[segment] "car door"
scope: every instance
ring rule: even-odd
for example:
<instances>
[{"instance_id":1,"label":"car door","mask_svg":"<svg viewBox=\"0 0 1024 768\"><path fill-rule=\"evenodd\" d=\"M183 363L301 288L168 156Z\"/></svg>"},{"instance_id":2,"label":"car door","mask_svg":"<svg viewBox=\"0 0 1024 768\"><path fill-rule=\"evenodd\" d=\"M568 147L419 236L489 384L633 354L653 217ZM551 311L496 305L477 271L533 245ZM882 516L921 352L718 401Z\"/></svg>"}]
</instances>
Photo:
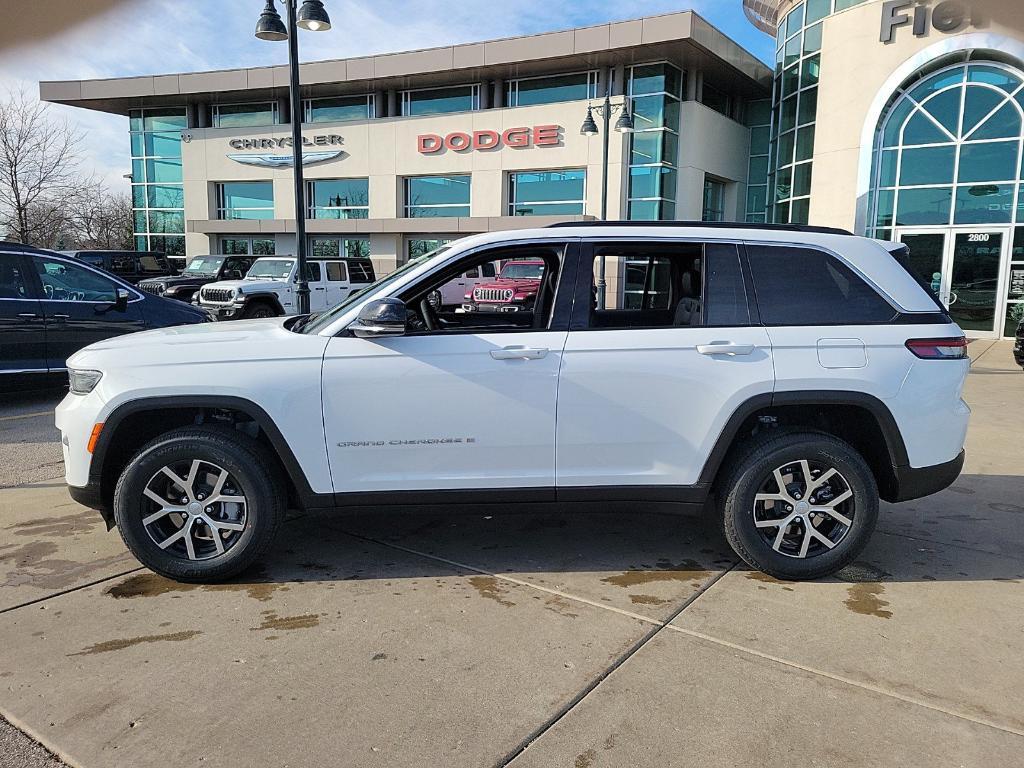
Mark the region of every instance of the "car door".
<instances>
[{"instance_id":1,"label":"car door","mask_svg":"<svg viewBox=\"0 0 1024 768\"><path fill-rule=\"evenodd\" d=\"M554 499L555 406L562 349L566 338L575 272L575 247L562 241L543 245L552 260L551 292L558 274L557 295L545 311L525 324L527 313L520 316L491 317L456 316L467 328L460 331L418 331L394 338L359 339L346 332L329 340L323 364L324 425L335 491L342 504L348 498L376 501L387 498L374 492L406 491L396 497L419 503L436 498L429 491L464 491L468 499L485 498L481 491L498 490L498 500ZM425 278L408 291L437 291L444 278ZM509 489L522 489L515 495L500 495ZM469 328L477 320L490 325Z\"/></svg>"},{"instance_id":2,"label":"car door","mask_svg":"<svg viewBox=\"0 0 1024 768\"><path fill-rule=\"evenodd\" d=\"M766 331L751 320L738 245L732 243L653 241L595 242L583 250L571 327L563 356L559 387L556 461L558 498L571 499L598 490L628 499L640 486L657 487L673 500L686 501L684 486L698 484L704 464L730 416L749 398L772 393L774 378L771 348Z\"/></svg>"},{"instance_id":3,"label":"car door","mask_svg":"<svg viewBox=\"0 0 1024 768\"><path fill-rule=\"evenodd\" d=\"M323 262L307 262L307 280L310 292L310 312L320 312L329 307L327 295L327 286L324 277Z\"/></svg>"},{"instance_id":4,"label":"car door","mask_svg":"<svg viewBox=\"0 0 1024 768\"><path fill-rule=\"evenodd\" d=\"M145 329L141 296L107 276L84 265L68 260L34 254L28 256L41 298L40 302L45 322L48 366L52 369L64 369L69 356L87 345L110 337ZM118 289L127 292L129 299L123 309L117 307Z\"/></svg>"},{"instance_id":5,"label":"car door","mask_svg":"<svg viewBox=\"0 0 1024 768\"><path fill-rule=\"evenodd\" d=\"M340 260L332 260L325 262L326 307L332 307L344 300L349 294L351 290L350 277L347 262Z\"/></svg>"},{"instance_id":6,"label":"car door","mask_svg":"<svg viewBox=\"0 0 1024 768\"><path fill-rule=\"evenodd\" d=\"M35 284L29 274L30 264L21 253L0 253L0 374L47 371L45 326L42 308L35 290Z\"/></svg>"}]
</instances>

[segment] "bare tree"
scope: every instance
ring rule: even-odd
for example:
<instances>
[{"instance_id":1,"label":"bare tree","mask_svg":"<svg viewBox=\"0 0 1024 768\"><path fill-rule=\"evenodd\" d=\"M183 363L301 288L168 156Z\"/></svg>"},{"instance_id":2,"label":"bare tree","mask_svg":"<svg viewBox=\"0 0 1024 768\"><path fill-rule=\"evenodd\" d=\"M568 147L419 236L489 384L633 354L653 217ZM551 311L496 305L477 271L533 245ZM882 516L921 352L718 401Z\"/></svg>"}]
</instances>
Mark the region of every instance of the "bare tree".
<instances>
[{"instance_id":1,"label":"bare tree","mask_svg":"<svg viewBox=\"0 0 1024 768\"><path fill-rule=\"evenodd\" d=\"M0 225L6 228L8 236L27 244L52 245L68 227L66 211L69 199L78 193L79 149L83 136L66 121L53 119L49 106L35 100L22 90L9 92L5 100L0 101Z\"/></svg>"},{"instance_id":2,"label":"bare tree","mask_svg":"<svg viewBox=\"0 0 1024 768\"><path fill-rule=\"evenodd\" d=\"M125 192L113 192L99 183L81 184L82 193L74 196L68 208L68 238L77 248L101 249L134 250L134 235L133 206L131 196Z\"/></svg>"}]
</instances>

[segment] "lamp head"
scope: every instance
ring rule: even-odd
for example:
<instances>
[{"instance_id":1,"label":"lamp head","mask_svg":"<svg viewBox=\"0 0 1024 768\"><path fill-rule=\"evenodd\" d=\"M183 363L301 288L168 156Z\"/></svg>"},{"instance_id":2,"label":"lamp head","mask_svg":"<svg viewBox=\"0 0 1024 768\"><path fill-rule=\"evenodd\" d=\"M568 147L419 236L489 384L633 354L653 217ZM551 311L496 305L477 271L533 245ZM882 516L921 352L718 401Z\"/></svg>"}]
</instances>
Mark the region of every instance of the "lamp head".
<instances>
[{"instance_id":1,"label":"lamp head","mask_svg":"<svg viewBox=\"0 0 1024 768\"><path fill-rule=\"evenodd\" d=\"M288 39L288 32L281 18L274 5L274 0L267 0L265 7L258 20L255 31L255 36L259 39L269 41L280 41Z\"/></svg>"},{"instance_id":2,"label":"lamp head","mask_svg":"<svg viewBox=\"0 0 1024 768\"><path fill-rule=\"evenodd\" d=\"M593 117L592 111L592 107L588 107L587 115L581 127L580 134L588 137L598 135L598 127Z\"/></svg>"},{"instance_id":3,"label":"lamp head","mask_svg":"<svg viewBox=\"0 0 1024 768\"><path fill-rule=\"evenodd\" d=\"M330 19L324 7L322 0L305 0L298 13L296 22L298 26L310 31L325 31L331 29L331 24Z\"/></svg>"},{"instance_id":4,"label":"lamp head","mask_svg":"<svg viewBox=\"0 0 1024 768\"><path fill-rule=\"evenodd\" d=\"M631 115L629 111L629 107L628 102L623 105L623 110L618 119L614 127L617 132L624 133L632 133L634 130L634 123Z\"/></svg>"}]
</instances>

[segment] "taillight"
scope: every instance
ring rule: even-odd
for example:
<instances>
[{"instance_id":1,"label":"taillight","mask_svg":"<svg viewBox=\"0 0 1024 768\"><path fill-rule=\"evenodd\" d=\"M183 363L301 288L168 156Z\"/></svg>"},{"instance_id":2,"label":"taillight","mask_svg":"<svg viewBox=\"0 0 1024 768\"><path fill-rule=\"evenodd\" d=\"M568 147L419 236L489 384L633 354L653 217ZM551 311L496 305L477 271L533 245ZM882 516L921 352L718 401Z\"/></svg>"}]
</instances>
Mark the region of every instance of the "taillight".
<instances>
[{"instance_id":1,"label":"taillight","mask_svg":"<svg viewBox=\"0 0 1024 768\"><path fill-rule=\"evenodd\" d=\"M965 337L950 337L948 338L913 339L906 341L906 346L917 358L926 359L957 360L968 358L967 347L968 343Z\"/></svg>"}]
</instances>

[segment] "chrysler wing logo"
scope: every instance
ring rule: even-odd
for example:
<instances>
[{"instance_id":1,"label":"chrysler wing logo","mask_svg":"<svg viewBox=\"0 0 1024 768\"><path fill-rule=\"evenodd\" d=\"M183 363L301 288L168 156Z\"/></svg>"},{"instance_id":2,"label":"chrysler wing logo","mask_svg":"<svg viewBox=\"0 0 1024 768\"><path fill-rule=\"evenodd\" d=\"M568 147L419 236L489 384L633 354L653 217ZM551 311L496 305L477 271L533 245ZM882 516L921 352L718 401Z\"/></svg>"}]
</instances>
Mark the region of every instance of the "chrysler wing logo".
<instances>
[{"instance_id":1,"label":"chrysler wing logo","mask_svg":"<svg viewBox=\"0 0 1024 768\"><path fill-rule=\"evenodd\" d=\"M277 168L293 167L294 159L291 154L251 153L227 154L228 158L242 164L264 167ZM329 151L303 152L302 159L302 166L309 165L335 159L347 154L342 150L327 150Z\"/></svg>"}]
</instances>

